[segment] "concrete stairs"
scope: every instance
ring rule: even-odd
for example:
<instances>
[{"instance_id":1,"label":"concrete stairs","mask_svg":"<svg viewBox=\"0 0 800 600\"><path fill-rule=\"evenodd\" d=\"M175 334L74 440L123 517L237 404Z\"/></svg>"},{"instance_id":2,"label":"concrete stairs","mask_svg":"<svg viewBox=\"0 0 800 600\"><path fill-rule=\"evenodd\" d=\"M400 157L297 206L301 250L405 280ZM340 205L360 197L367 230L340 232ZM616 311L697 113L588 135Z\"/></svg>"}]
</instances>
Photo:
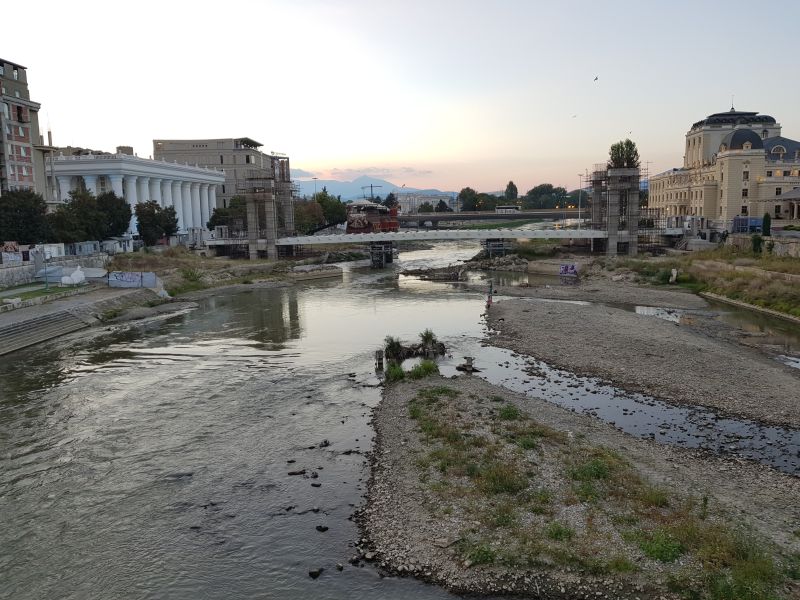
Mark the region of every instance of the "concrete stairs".
<instances>
[{"instance_id":1,"label":"concrete stairs","mask_svg":"<svg viewBox=\"0 0 800 600\"><path fill-rule=\"evenodd\" d=\"M87 323L66 310L56 312L16 323L0 330L0 355L7 354L29 346L85 328L90 327Z\"/></svg>"}]
</instances>

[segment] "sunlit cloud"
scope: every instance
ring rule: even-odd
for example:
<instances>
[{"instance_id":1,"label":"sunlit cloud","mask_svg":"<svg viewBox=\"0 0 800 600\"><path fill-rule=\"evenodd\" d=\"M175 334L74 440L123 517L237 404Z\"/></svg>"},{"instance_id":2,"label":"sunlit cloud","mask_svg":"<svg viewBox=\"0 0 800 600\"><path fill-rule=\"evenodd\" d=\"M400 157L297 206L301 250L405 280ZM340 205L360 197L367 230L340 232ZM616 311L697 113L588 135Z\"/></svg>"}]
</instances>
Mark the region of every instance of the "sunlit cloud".
<instances>
[{"instance_id":1,"label":"sunlit cloud","mask_svg":"<svg viewBox=\"0 0 800 600\"><path fill-rule=\"evenodd\" d=\"M293 179L298 179L311 178L315 176L315 173L303 169L291 168L291 174Z\"/></svg>"},{"instance_id":2,"label":"sunlit cloud","mask_svg":"<svg viewBox=\"0 0 800 600\"><path fill-rule=\"evenodd\" d=\"M407 177L423 177L433 174L432 170L419 169L411 167L366 167L362 168L334 168L328 172L330 178L345 181L351 181L362 176L366 176L383 179L395 179Z\"/></svg>"}]
</instances>

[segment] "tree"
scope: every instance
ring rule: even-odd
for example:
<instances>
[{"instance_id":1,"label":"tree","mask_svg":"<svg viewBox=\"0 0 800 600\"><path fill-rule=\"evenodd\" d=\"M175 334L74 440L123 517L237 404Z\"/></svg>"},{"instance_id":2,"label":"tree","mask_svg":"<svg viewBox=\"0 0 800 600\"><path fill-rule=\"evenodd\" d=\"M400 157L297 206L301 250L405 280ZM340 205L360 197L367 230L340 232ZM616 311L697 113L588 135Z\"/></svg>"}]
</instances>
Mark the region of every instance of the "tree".
<instances>
[{"instance_id":1,"label":"tree","mask_svg":"<svg viewBox=\"0 0 800 600\"><path fill-rule=\"evenodd\" d=\"M96 199L98 209L105 215L106 227L103 238L114 236L119 236L127 232L130 224L132 213L130 206L124 199L119 197L112 191L98 195Z\"/></svg>"},{"instance_id":2,"label":"tree","mask_svg":"<svg viewBox=\"0 0 800 600\"><path fill-rule=\"evenodd\" d=\"M41 242L45 238L47 230L46 209L46 204L42 196L28 190L16 190L5 193L0 200L0 242L7 241L16 241L23 244L29 244Z\"/></svg>"},{"instance_id":3,"label":"tree","mask_svg":"<svg viewBox=\"0 0 800 600\"><path fill-rule=\"evenodd\" d=\"M417 211L419 213L430 213L434 212L434 208L432 204L431 203L426 201L419 205Z\"/></svg>"},{"instance_id":4,"label":"tree","mask_svg":"<svg viewBox=\"0 0 800 600\"><path fill-rule=\"evenodd\" d=\"M165 209L159 206L158 202L150 200L146 202L138 203L135 208L135 212L137 219L137 228L140 235L146 246L152 246L156 244L158 240L166 236L174 234L177 230L177 219L175 211L173 207L169 207Z\"/></svg>"},{"instance_id":5,"label":"tree","mask_svg":"<svg viewBox=\"0 0 800 600\"><path fill-rule=\"evenodd\" d=\"M477 210L478 196L477 192L473 189L469 187L465 187L458 193L458 201L462 211L473 211Z\"/></svg>"},{"instance_id":6,"label":"tree","mask_svg":"<svg viewBox=\"0 0 800 600\"><path fill-rule=\"evenodd\" d=\"M612 144L610 148L609 155L608 168L638 168L640 165L640 160L638 150L635 143L629 139Z\"/></svg>"},{"instance_id":7,"label":"tree","mask_svg":"<svg viewBox=\"0 0 800 600\"><path fill-rule=\"evenodd\" d=\"M766 237L771 236L771 216L768 211L763 215L762 226L762 235Z\"/></svg>"},{"instance_id":8,"label":"tree","mask_svg":"<svg viewBox=\"0 0 800 600\"><path fill-rule=\"evenodd\" d=\"M332 195L328 193L326 187L323 187L322 191L314 195L313 199L320 204L325 218L325 223L332 225L345 223L347 219L347 211L346 206L342 203L340 198Z\"/></svg>"},{"instance_id":9,"label":"tree","mask_svg":"<svg viewBox=\"0 0 800 600\"><path fill-rule=\"evenodd\" d=\"M514 181L509 181L506 187L505 194L505 199L509 201L517 200L518 196L518 191L517 186L512 182Z\"/></svg>"},{"instance_id":10,"label":"tree","mask_svg":"<svg viewBox=\"0 0 800 600\"><path fill-rule=\"evenodd\" d=\"M386 197L383 203L383 205L391 209L400 204L393 192L389 192Z\"/></svg>"},{"instance_id":11,"label":"tree","mask_svg":"<svg viewBox=\"0 0 800 600\"><path fill-rule=\"evenodd\" d=\"M319 203L312 200L305 200L301 201L296 201L294 205L294 216L295 228L298 233L307 233L325 224L325 219L322 207Z\"/></svg>"},{"instance_id":12,"label":"tree","mask_svg":"<svg viewBox=\"0 0 800 600\"><path fill-rule=\"evenodd\" d=\"M440 199L435 208L435 212L452 212L452 210L448 205L443 199Z\"/></svg>"},{"instance_id":13,"label":"tree","mask_svg":"<svg viewBox=\"0 0 800 600\"><path fill-rule=\"evenodd\" d=\"M48 237L50 241L71 243L92 240L101 240L106 238L109 230L109 219L107 214L98 207L97 198L89 192L77 191L71 191L69 200L47 216L49 231Z\"/></svg>"},{"instance_id":14,"label":"tree","mask_svg":"<svg viewBox=\"0 0 800 600\"><path fill-rule=\"evenodd\" d=\"M530 209L551 209L566 204L570 202L565 188L561 187L555 187L551 184L545 183L536 186L528 191L522 200L523 208Z\"/></svg>"},{"instance_id":15,"label":"tree","mask_svg":"<svg viewBox=\"0 0 800 600\"><path fill-rule=\"evenodd\" d=\"M215 207L207 224L207 229L212 230L217 226L228 226L231 231L247 231L247 220L246 201L244 197L240 196L235 196L230 199L227 207Z\"/></svg>"},{"instance_id":16,"label":"tree","mask_svg":"<svg viewBox=\"0 0 800 600\"><path fill-rule=\"evenodd\" d=\"M163 230L163 236L168 238L176 234L178 230L178 220L176 211L173 205L162 209L160 214L162 230Z\"/></svg>"}]
</instances>

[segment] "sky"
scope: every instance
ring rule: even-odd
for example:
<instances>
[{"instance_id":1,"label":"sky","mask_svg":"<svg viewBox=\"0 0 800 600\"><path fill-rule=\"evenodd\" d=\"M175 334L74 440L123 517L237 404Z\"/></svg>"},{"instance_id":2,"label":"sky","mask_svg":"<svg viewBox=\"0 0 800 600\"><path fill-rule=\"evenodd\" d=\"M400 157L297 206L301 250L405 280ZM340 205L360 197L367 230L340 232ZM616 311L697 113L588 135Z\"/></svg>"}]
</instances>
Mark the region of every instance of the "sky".
<instances>
[{"instance_id":1,"label":"sky","mask_svg":"<svg viewBox=\"0 0 800 600\"><path fill-rule=\"evenodd\" d=\"M0 37L0 57L27 67L31 99L41 103L40 127L53 130L54 143L112 151L119 145L131 145L139 156L151 156L153 139L181 139L248 136L264 144L263 151L287 153L297 176L350 180L364 174L387 179L398 185L457 191L466 186L487 192L502 190L511 179L522 192L545 181L572 189L579 185L578 174L606 160L611 143L629 137L637 143L643 163L653 174L682 164L684 135L693 122L732 107L769 114L783 125L783 136L800 139L800 81L781 57L791 55L800 16L800 3L784 3L764 20L756 18L752 3L736 1L560 1L386 0L139 1L135 3L41 0L23 26L5 26Z\"/></svg>"}]
</instances>

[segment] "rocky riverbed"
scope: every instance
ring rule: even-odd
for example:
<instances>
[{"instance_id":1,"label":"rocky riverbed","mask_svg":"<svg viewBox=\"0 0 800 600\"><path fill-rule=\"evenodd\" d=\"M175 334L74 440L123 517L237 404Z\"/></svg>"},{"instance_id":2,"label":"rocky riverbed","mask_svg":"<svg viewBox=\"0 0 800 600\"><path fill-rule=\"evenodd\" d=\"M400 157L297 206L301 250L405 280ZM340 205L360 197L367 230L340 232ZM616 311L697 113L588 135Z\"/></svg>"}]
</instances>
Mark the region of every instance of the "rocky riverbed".
<instances>
[{"instance_id":1,"label":"rocky riverbed","mask_svg":"<svg viewBox=\"0 0 800 600\"><path fill-rule=\"evenodd\" d=\"M373 416L377 437L367 503L359 516L363 537L359 542L360 558L375 562L385 572L419 577L459 593L532 595L543 598L677 598L676 590L700 591L712 581L729 581L741 566L729 561L721 570L709 565L704 553L747 530L779 570L799 552L800 479L745 461L713 457L701 452L672 448L629 436L590 417L573 413L538 398L521 396L467 375L453 379L433 378L388 386ZM776 597L797 597L797 583L783 581L775 587Z\"/></svg>"},{"instance_id":2,"label":"rocky riverbed","mask_svg":"<svg viewBox=\"0 0 800 600\"><path fill-rule=\"evenodd\" d=\"M768 423L800 426L799 398L800 372L778 362L758 350L708 334L703 328L694 326L691 320L676 323L605 305L544 302L532 297L496 302L488 316L488 324L500 332L492 338L494 344L533 356L550 364L583 375L599 376L629 391L637 391L672 402L710 407L725 413L743 416ZM646 289L628 284L618 284L618 296L633 298L638 304ZM592 293L579 289L573 295L574 300L590 297ZM647 295L665 296L666 291L647 290ZM686 296L686 303L695 302L694 297Z\"/></svg>"}]
</instances>

